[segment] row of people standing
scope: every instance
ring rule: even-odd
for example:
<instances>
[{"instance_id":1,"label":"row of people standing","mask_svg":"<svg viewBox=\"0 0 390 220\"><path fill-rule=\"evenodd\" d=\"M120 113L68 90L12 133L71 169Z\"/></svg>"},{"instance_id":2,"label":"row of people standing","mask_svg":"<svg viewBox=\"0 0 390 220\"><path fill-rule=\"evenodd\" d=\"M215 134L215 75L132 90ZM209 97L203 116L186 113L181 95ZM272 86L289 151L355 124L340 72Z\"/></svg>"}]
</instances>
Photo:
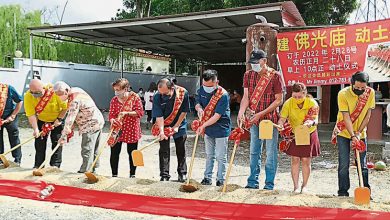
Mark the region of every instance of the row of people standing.
<instances>
[{"instance_id":1,"label":"row of people standing","mask_svg":"<svg viewBox=\"0 0 390 220\"><path fill-rule=\"evenodd\" d=\"M316 126L318 122L318 105L313 98L307 96L307 88L300 82L293 86L292 98L287 99L279 115L278 109L283 99L281 77L277 72L268 66L265 52L257 49L251 53L249 62L253 68L244 74L244 93L238 115L238 124L244 121L243 126L251 133L250 152L250 172L246 188L259 189L259 180L262 146L266 146L265 182L264 189L272 191L277 170L278 152L278 132L275 127L272 139L268 140L259 139L259 122L266 119L278 125L284 144L282 150L292 157L291 163L294 192L305 192L310 172L310 159L319 155L320 149ZM54 128L50 133L53 148L59 140L62 145L72 135L73 124L75 120L83 139L82 144L83 164L78 172L85 172L96 154L102 127L102 116L91 98L86 92L76 88L71 88L63 82L56 83L53 87L45 86L38 80L31 80L30 89L25 95L25 104L26 114L34 130L36 154L34 168L44 160L47 136L40 137L47 123L52 124ZM339 147L339 196L348 196L349 182L349 145L352 141L352 147L361 151L364 185L368 186L368 174L365 162L366 148L362 148L360 142L366 140L365 130L370 116L371 109L375 104L372 89L367 86L369 76L361 71L352 76L352 85L340 91L338 98L339 109L338 120L334 135ZM189 103L188 92L182 87L175 85L169 78L163 78L157 82L157 93L153 95L151 117L156 119L151 132L160 139L159 162L161 182L170 179L169 169L170 159L170 137L174 139L178 164L177 172L179 182L185 181L187 172L185 157L187 130L186 115L189 111ZM205 134L206 154L206 167L202 184L210 186L214 159L218 160L218 167L216 184L221 186L224 182L227 156L227 139L230 134L231 125L228 93L218 83L218 75L216 71L208 70L203 73L202 87L197 91L196 107L200 120L196 130L198 134ZM113 176L118 175L117 166L121 145L126 142L129 155L130 177L134 177L135 171L130 155L132 150L136 149L141 136L140 119L143 114L142 103L139 96L129 90L129 82L125 79L119 79L112 84L115 94L110 104L110 117L111 128L122 132L116 134L112 143L110 162ZM302 124L310 128L311 136L310 145L296 147L293 128ZM59 167L61 163L61 149L51 158L50 165ZM301 161L304 180L302 186L298 187L299 163ZM69 117L63 122L67 110ZM3 123L10 123L8 118ZM20 101L14 97L15 102Z\"/></svg>"}]
</instances>

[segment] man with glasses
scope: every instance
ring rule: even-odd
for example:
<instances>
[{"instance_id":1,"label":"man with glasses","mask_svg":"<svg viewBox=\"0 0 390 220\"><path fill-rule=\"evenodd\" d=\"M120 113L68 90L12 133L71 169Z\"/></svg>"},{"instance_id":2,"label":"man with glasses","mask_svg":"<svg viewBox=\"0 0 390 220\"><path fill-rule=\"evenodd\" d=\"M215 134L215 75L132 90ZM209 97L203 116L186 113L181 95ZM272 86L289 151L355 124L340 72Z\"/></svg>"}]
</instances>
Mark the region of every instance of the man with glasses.
<instances>
[{"instance_id":1,"label":"man with glasses","mask_svg":"<svg viewBox=\"0 0 390 220\"><path fill-rule=\"evenodd\" d=\"M35 136L35 151L36 149L34 168L38 168L45 160L46 153L47 137L50 135L52 146L52 150L56 146L61 136L61 133L63 129L63 125L62 121L65 116L67 108L67 103L61 99L58 95L56 95L51 85L49 84L45 86L39 79L32 79L29 85L29 90L24 95L24 108L30 124L33 129L33 136ZM62 147L60 147L53 155L50 161L50 165L53 166L60 167L62 160Z\"/></svg>"}]
</instances>

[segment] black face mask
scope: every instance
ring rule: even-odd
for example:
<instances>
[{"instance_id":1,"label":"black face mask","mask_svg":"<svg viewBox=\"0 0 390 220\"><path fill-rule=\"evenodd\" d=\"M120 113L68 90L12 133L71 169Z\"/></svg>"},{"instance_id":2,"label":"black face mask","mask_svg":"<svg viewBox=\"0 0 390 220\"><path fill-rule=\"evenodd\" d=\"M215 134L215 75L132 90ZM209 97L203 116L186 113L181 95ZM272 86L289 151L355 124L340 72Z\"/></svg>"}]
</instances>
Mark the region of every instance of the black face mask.
<instances>
[{"instance_id":1,"label":"black face mask","mask_svg":"<svg viewBox=\"0 0 390 220\"><path fill-rule=\"evenodd\" d=\"M360 96L359 95L363 94L365 90L355 89L353 89L353 91L356 95Z\"/></svg>"}]
</instances>

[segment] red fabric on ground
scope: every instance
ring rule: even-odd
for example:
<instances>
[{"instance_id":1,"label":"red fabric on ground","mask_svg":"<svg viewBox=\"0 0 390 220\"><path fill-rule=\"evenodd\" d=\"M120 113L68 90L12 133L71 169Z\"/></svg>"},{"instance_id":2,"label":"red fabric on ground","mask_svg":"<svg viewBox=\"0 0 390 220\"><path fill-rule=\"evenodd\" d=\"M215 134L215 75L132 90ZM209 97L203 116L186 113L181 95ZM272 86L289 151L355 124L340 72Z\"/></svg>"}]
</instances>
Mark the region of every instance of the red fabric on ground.
<instances>
[{"instance_id":1,"label":"red fabric on ground","mask_svg":"<svg viewBox=\"0 0 390 220\"><path fill-rule=\"evenodd\" d=\"M44 199L39 198L39 194L48 184L44 182L20 181L0 179L0 195L10 196L19 198L78 205L99 207L111 209L128 211L158 215L174 216L198 219L301 219L390 219L390 213L384 212L355 210L349 209L339 209L287 206L282 206L251 204L233 203L171 198L166 198L126 194L84 189L73 187L52 184L55 188L52 194Z\"/></svg>"}]
</instances>

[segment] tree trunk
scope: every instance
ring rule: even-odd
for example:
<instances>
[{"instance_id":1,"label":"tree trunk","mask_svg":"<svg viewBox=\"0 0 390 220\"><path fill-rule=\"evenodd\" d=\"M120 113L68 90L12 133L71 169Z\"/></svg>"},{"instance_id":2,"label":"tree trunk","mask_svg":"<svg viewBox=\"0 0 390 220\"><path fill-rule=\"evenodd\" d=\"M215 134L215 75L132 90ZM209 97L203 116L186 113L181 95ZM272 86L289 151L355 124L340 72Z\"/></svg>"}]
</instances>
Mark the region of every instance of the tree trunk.
<instances>
[{"instance_id":1,"label":"tree trunk","mask_svg":"<svg viewBox=\"0 0 390 220\"><path fill-rule=\"evenodd\" d=\"M136 3L137 16L138 18L142 18L143 16L143 9L142 4L143 0L137 0Z\"/></svg>"},{"instance_id":2,"label":"tree trunk","mask_svg":"<svg viewBox=\"0 0 390 220\"><path fill-rule=\"evenodd\" d=\"M151 1L153 0L147 0L145 9L145 13L146 15L144 16L149 17L150 17L151 5Z\"/></svg>"}]
</instances>

